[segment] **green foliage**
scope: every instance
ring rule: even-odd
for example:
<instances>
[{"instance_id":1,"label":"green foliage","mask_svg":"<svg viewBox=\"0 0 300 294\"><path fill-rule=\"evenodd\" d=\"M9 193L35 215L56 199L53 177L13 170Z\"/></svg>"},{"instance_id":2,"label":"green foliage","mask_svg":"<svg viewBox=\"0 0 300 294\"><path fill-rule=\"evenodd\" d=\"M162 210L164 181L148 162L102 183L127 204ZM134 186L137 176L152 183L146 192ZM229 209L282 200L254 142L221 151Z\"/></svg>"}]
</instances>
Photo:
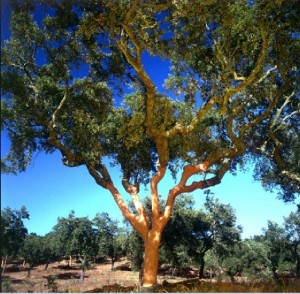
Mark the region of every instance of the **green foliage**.
<instances>
[{"instance_id":1,"label":"green foliage","mask_svg":"<svg viewBox=\"0 0 300 294\"><path fill-rule=\"evenodd\" d=\"M57 276L53 275L48 275L46 279L47 279L47 285L48 289L52 292L58 292L58 289L56 281L57 280Z\"/></svg>"},{"instance_id":2,"label":"green foliage","mask_svg":"<svg viewBox=\"0 0 300 294\"><path fill-rule=\"evenodd\" d=\"M133 271L137 271L141 270L143 262L144 245L143 241L136 231L131 231L128 235L126 242L126 255L129 260L130 260L131 264L131 268Z\"/></svg>"},{"instance_id":3,"label":"green foliage","mask_svg":"<svg viewBox=\"0 0 300 294\"><path fill-rule=\"evenodd\" d=\"M161 258L163 262L171 263L175 265L181 265L189 266L191 263L199 265L202 277L203 275L206 253L213 248L216 252L227 254L228 250L232 248L240 240L240 228L236 226L236 219L234 211L230 205L221 204L218 200L208 196L205 205L205 210L198 210L193 209L194 203L190 196L183 196L175 205L172 217L165 230L162 239Z\"/></svg>"},{"instance_id":4,"label":"green foliage","mask_svg":"<svg viewBox=\"0 0 300 294\"><path fill-rule=\"evenodd\" d=\"M20 250L23 246L24 241L27 234L27 230L23 222L24 219L29 219L29 214L23 205L20 210L13 210L9 208L4 208L1 212L1 254L3 256L7 255L13 257L17 256Z\"/></svg>"},{"instance_id":5,"label":"green foliage","mask_svg":"<svg viewBox=\"0 0 300 294\"><path fill-rule=\"evenodd\" d=\"M261 180L266 188L283 187L283 199L292 200L299 194L298 155L299 139L292 140L299 132L299 86L299 27L296 16L300 8L292 1L277 1L274 6L258 0L251 5L244 0L223 2L211 1L178 1L163 4L134 1L122 1L114 2L102 0L97 2L90 1L37 3L33 2L13 2L10 27L12 35L2 48L2 67L1 76L3 93L1 127L7 132L11 142L10 152L2 159L2 172L13 172L24 171L31 161L33 153L40 150L52 152L57 148L62 154L63 163L69 166L92 165L97 169L104 157L109 157L112 163L118 165L123 173L129 175L132 182L147 183L155 171L153 167L158 158L166 158L174 178L180 166L188 163L197 164L208 158L214 165L216 171L220 169L225 158L231 159L230 169L233 173L236 165L248 162L249 156L257 160L256 178ZM164 82L165 90L157 89L143 68L143 54L168 59L171 63L170 74ZM43 22L35 22L35 14L39 14ZM290 94L290 103L285 103Z\"/></svg>"},{"instance_id":6,"label":"green foliage","mask_svg":"<svg viewBox=\"0 0 300 294\"><path fill-rule=\"evenodd\" d=\"M85 217L80 218L75 216L74 210L72 211L67 218L59 218L57 223L53 229L53 241L55 245L57 253L61 256L91 256L96 256L96 248L95 231L93 227L93 223Z\"/></svg>"},{"instance_id":7,"label":"green foliage","mask_svg":"<svg viewBox=\"0 0 300 294\"><path fill-rule=\"evenodd\" d=\"M284 229L277 224L269 221L268 226L264 231L263 239L266 243L268 250L268 258L271 264L273 273L281 267L285 268L285 263L290 261L290 254L288 250L288 239L286 236Z\"/></svg>"},{"instance_id":8,"label":"green foliage","mask_svg":"<svg viewBox=\"0 0 300 294\"><path fill-rule=\"evenodd\" d=\"M45 263L45 256L46 258L45 251L46 253L45 248L43 243L43 237L37 235L33 233L27 236L21 251L21 255L30 266L30 268L32 268L37 265Z\"/></svg>"},{"instance_id":9,"label":"green foliage","mask_svg":"<svg viewBox=\"0 0 300 294\"><path fill-rule=\"evenodd\" d=\"M261 278L270 276L270 262L268 258L268 248L263 242L259 242L253 239L248 239L250 240L245 240L242 244L241 251L242 249L241 263L243 266L243 271L246 276L253 277L259 277Z\"/></svg>"},{"instance_id":10,"label":"green foliage","mask_svg":"<svg viewBox=\"0 0 300 294\"><path fill-rule=\"evenodd\" d=\"M111 219L107 213L101 213L103 214L98 214L94 217L93 222L94 226L98 229L96 229L95 241L98 247L98 255L101 256L110 258L112 263L112 268L115 262L124 254L122 246L121 238L121 231L118 226L118 222Z\"/></svg>"},{"instance_id":11,"label":"green foliage","mask_svg":"<svg viewBox=\"0 0 300 294\"><path fill-rule=\"evenodd\" d=\"M300 274L300 213L299 206L297 210L297 211L293 213L293 211L285 220L285 229L287 236L289 240L289 248L291 252L293 261L295 265L295 272L297 277L299 278Z\"/></svg>"}]
</instances>

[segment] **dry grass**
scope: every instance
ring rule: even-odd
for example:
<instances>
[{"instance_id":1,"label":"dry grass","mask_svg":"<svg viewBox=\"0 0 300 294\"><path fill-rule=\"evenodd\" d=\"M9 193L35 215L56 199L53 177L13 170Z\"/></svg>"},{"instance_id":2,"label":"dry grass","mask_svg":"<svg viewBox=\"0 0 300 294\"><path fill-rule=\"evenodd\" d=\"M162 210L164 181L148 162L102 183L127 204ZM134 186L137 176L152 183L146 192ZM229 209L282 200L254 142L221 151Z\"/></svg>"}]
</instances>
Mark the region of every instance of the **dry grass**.
<instances>
[{"instance_id":1,"label":"dry grass","mask_svg":"<svg viewBox=\"0 0 300 294\"><path fill-rule=\"evenodd\" d=\"M184 292L195 293L199 292L206 293L238 293L242 292L251 293L258 293L281 292L300 292L300 280L290 280L289 282L285 282L275 283L273 281L259 282L238 283L222 282L196 281L192 283L186 283L172 284L166 285L160 288L157 292L166 292L164 293L173 292Z\"/></svg>"}]
</instances>

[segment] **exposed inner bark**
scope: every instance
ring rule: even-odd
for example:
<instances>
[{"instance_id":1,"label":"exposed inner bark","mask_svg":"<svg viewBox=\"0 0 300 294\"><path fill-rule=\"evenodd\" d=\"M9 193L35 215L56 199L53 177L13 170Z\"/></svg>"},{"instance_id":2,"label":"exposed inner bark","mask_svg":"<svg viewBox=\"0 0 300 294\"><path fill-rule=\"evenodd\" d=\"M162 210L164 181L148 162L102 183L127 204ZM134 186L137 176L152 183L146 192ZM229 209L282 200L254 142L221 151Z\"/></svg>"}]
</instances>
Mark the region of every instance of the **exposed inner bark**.
<instances>
[{"instance_id":1,"label":"exposed inner bark","mask_svg":"<svg viewBox=\"0 0 300 294\"><path fill-rule=\"evenodd\" d=\"M150 231L149 231L145 244L144 265L143 269L142 286L146 287L155 285L157 282L158 258L159 260L159 248L161 237L161 232L159 228L155 228Z\"/></svg>"}]
</instances>

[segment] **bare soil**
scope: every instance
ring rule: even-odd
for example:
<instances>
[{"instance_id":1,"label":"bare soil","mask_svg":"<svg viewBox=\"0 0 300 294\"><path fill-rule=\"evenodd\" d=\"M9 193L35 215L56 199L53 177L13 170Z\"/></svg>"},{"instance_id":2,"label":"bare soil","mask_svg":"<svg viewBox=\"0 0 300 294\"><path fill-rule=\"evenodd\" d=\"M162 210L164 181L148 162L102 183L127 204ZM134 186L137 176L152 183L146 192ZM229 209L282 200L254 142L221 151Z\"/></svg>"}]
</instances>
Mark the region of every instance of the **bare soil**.
<instances>
[{"instance_id":1,"label":"bare soil","mask_svg":"<svg viewBox=\"0 0 300 294\"><path fill-rule=\"evenodd\" d=\"M139 272L130 271L130 262L124 260L116 262L113 271L109 261L99 264L94 265L92 269L86 270L84 281L80 281L80 274L81 272L79 264L73 264L70 268L66 261L51 263L46 271L44 265L34 267L31 271L30 277L28 277L28 266L24 267L18 262L7 264L2 280L2 292L9 292L65 292L74 293L92 292L96 289L101 289L105 292L130 292L137 288L139 284ZM174 277L170 271L162 271L162 273L158 278L158 282L161 283L165 280L176 282L184 280L184 278ZM53 283L49 282L50 275L54 277Z\"/></svg>"}]
</instances>

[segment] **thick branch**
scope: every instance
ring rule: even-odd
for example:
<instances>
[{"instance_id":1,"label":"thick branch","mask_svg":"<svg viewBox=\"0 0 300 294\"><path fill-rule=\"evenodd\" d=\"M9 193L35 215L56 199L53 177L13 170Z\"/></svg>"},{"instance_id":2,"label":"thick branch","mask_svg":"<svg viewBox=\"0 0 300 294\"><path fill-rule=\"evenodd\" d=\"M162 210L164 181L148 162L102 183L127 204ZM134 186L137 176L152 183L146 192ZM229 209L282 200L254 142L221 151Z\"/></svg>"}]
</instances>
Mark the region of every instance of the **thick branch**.
<instances>
[{"instance_id":1,"label":"thick branch","mask_svg":"<svg viewBox=\"0 0 300 294\"><path fill-rule=\"evenodd\" d=\"M107 185L107 189L110 191L113 196L113 197L119 208L124 216L129 222L136 230L144 240L146 239L149 229L148 230L148 225L146 221L146 219L144 219L139 216L137 216L130 212L129 208L123 200L121 195L118 190L114 187L113 183L112 182Z\"/></svg>"},{"instance_id":2,"label":"thick branch","mask_svg":"<svg viewBox=\"0 0 300 294\"><path fill-rule=\"evenodd\" d=\"M97 184L106 189L107 189L107 186L110 181L102 176L100 174L95 167L89 164L86 165L86 166L91 176L93 177Z\"/></svg>"},{"instance_id":3,"label":"thick branch","mask_svg":"<svg viewBox=\"0 0 300 294\"><path fill-rule=\"evenodd\" d=\"M151 192L152 210L152 214L153 222L154 222L158 219L160 215L159 204L159 198L157 186L160 181L164 176L166 171L166 166L163 167L158 164L157 166L158 170L156 174L152 177L151 182Z\"/></svg>"},{"instance_id":4,"label":"thick branch","mask_svg":"<svg viewBox=\"0 0 300 294\"><path fill-rule=\"evenodd\" d=\"M182 175L180 181L174 188L169 191L168 198L164 210L163 214L160 218L163 227L165 226L169 219L171 214L176 196L177 196L181 194L185 187L187 180L193 175L200 172L206 172L209 168L211 164L207 161L204 161L204 162L198 165L192 166L194 165L187 165L184 167Z\"/></svg>"},{"instance_id":5,"label":"thick branch","mask_svg":"<svg viewBox=\"0 0 300 294\"><path fill-rule=\"evenodd\" d=\"M297 184L300 185L300 176L297 175L286 170L282 170L281 173L284 176Z\"/></svg>"},{"instance_id":6,"label":"thick branch","mask_svg":"<svg viewBox=\"0 0 300 294\"><path fill-rule=\"evenodd\" d=\"M187 193L195 191L197 189L205 189L209 187L214 186L221 183L221 181L223 177L228 170L230 165L229 164L229 159L226 159L223 164L221 168L220 168L215 176L211 178L206 180L206 179L200 181L194 182L190 185L186 186L184 186L181 193Z\"/></svg>"},{"instance_id":7,"label":"thick branch","mask_svg":"<svg viewBox=\"0 0 300 294\"><path fill-rule=\"evenodd\" d=\"M203 106L197 111L196 115L188 126L184 126L180 124L177 124L171 129L166 132L166 137L169 138L176 136L174 135L183 134L188 134L192 132L198 124L212 108L216 103L220 101L220 97L216 96L214 96Z\"/></svg>"},{"instance_id":8,"label":"thick branch","mask_svg":"<svg viewBox=\"0 0 300 294\"><path fill-rule=\"evenodd\" d=\"M146 221L142 220L137 216L130 212L129 208L127 206L118 190L115 187L109 176L109 178L105 178L105 174L104 171L102 171L104 174L101 176L97 170L91 165L87 165L87 168L91 176L93 177L97 184L104 188L109 190L111 193L116 203L124 216L129 222L137 231L141 236L144 239L146 236L148 229L146 222Z\"/></svg>"},{"instance_id":9,"label":"thick branch","mask_svg":"<svg viewBox=\"0 0 300 294\"><path fill-rule=\"evenodd\" d=\"M136 11L137 6L140 1L141 0L134 0L132 4L126 13L124 20L124 22L126 22L127 23L130 19L130 21L134 20L132 18L134 15Z\"/></svg>"},{"instance_id":10,"label":"thick branch","mask_svg":"<svg viewBox=\"0 0 300 294\"><path fill-rule=\"evenodd\" d=\"M66 89L63 99L60 102L60 103L54 112L52 116L52 121L50 123L52 127L54 127L56 122L57 116L58 114L61 110L69 96L69 90L67 86Z\"/></svg>"},{"instance_id":11,"label":"thick branch","mask_svg":"<svg viewBox=\"0 0 300 294\"><path fill-rule=\"evenodd\" d=\"M59 112L62 108L64 104L68 97L68 90L67 88L64 96L57 108L54 112L51 120L48 124L49 135L48 139L48 143L55 147L56 148L62 153L63 157L63 163L68 166L73 167L78 166L83 164L83 159L81 155L73 153L71 150L64 145L62 143L58 138L55 129L56 126L55 123ZM38 118L38 113L37 116Z\"/></svg>"},{"instance_id":12,"label":"thick branch","mask_svg":"<svg viewBox=\"0 0 300 294\"><path fill-rule=\"evenodd\" d=\"M148 217L146 212L138 196L139 188L137 184L133 185L129 183L129 181L128 176L123 175L122 184L127 193L128 193L131 195L133 203L139 216L140 221L144 223L147 223Z\"/></svg>"},{"instance_id":13,"label":"thick branch","mask_svg":"<svg viewBox=\"0 0 300 294\"><path fill-rule=\"evenodd\" d=\"M155 85L151 79L146 72L141 61L142 46L136 37L134 33L130 27L127 23L122 23L123 30L127 35L130 40L133 44L136 52L136 56L133 56L131 52L128 49L128 44L123 32L121 36L121 40L115 39L118 46L128 61L132 66L138 75L146 90L146 116L145 123L147 135L155 141L156 147L158 152L159 160L162 166L166 166L169 159L168 146L168 140L163 131L156 129L154 122L154 112L156 96L156 89Z\"/></svg>"},{"instance_id":14,"label":"thick branch","mask_svg":"<svg viewBox=\"0 0 300 294\"><path fill-rule=\"evenodd\" d=\"M171 215L175 200L178 195L183 193L192 192L198 189L204 189L216 185L220 183L223 177L228 170L230 166L230 159L225 159L220 168L216 174L213 178L207 180L205 179L201 181L194 182L190 185L186 185L187 180L193 175L200 172L207 172L211 164L207 161L205 161L201 164L194 166L189 165L184 167L184 170L180 182L174 188L170 190L167 201L164 211L163 215L161 218L162 228L166 225Z\"/></svg>"}]
</instances>

